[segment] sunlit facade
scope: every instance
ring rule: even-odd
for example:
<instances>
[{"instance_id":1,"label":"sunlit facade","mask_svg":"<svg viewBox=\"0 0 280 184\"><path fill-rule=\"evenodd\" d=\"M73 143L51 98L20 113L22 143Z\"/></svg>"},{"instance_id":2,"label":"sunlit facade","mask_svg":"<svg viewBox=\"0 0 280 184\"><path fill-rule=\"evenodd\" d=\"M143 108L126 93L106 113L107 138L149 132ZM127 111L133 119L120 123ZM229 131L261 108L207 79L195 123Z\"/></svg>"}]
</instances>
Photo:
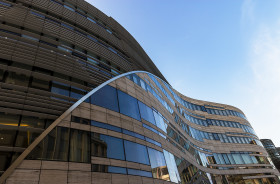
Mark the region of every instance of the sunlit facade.
<instances>
[{"instance_id":1,"label":"sunlit facade","mask_svg":"<svg viewBox=\"0 0 280 184\"><path fill-rule=\"evenodd\" d=\"M128 184L188 183L223 184L274 184L279 183L278 177L279 173L270 162L268 155L242 111L232 106L193 99L185 96L173 89L133 37L112 18L107 16L93 6L82 0L0 0L0 94L0 183L46 183L52 184L59 183Z\"/></svg>"}]
</instances>

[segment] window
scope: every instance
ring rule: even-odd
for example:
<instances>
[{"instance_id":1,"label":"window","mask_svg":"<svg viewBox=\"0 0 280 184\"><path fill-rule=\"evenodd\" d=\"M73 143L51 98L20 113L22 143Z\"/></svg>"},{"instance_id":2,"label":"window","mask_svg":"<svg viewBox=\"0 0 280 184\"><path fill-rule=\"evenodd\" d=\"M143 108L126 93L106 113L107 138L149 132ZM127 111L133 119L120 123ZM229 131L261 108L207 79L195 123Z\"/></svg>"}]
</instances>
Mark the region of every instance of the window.
<instances>
[{"instance_id":1,"label":"window","mask_svg":"<svg viewBox=\"0 0 280 184\"><path fill-rule=\"evenodd\" d=\"M179 183L180 179L180 177L176 164L174 155L165 150L163 150L163 152L167 166L169 175L170 177L171 182L178 183Z\"/></svg>"},{"instance_id":2,"label":"window","mask_svg":"<svg viewBox=\"0 0 280 184\"><path fill-rule=\"evenodd\" d=\"M137 100L133 97L119 90L118 91L119 105L120 109L120 113L121 113L128 116L140 121L141 121Z\"/></svg>"},{"instance_id":3,"label":"window","mask_svg":"<svg viewBox=\"0 0 280 184\"><path fill-rule=\"evenodd\" d=\"M121 132L121 128L111 125L103 123L102 123L95 121L91 120L91 125L94 126L102 128L107 129L118 132Z\"/></svg>"},{"instance_id":4,"label":"window","mask_svg":"<svg viewBox=\"0 0 280 184\"><path fill-rule=\"evenodd\" d=\"M244 164L244 161L242 159L240 154L232 154L234 160L236 164Z\"/></svg>"},{"instance_id":5,"label":"window","mask_svg":"<svg viewBox=\"0 0 280 184\"><path fill-rule=\"evenodd\" d=\"M41 128L42 130L45 126L45 123L44 119L40 119L37 117L26 116L22 116L22 117L21 121L20 126L25 127Z\"/></svg>"},{"instance_id":6,"label":"window","mask_svg":"<svg viewBox=\"0 0 280 184\"><path fill-rule=\"evenodd\" d=\"M139 100L138 102L141 116L141 118L155 125L155 121L152 109L141 102Z\"/></svg>"},{"instance_id":7,"label":"window","mask_svg":"<svg viewBox=\"0 0 280 184\"><path fill-rule=\"evenodd\" d=\"M90 132L83 131L79 130L71 129L70 151L69 160L69 161L80 162L90 163Z\"/></svg>"},{"instance_id":8,"label":"window","mask_svg":"<svg viewBox=\"0 0 280 184\"><path fill-rule=\"evenodd\" d=\"M91 140L91 151L93 156L98 156L116 159L123 160L125 160L123 142L123 140L121 139L109 136L96 133L92 133Z\"/></svg>"},{"instance_id":9,"label":"window","mask_svg":"<svg viewBox=\"0 0 280 184\"><path fill-rule=\"evenodd\" d=\"M132 169L127 169L129 175L135 175L147 177L152 177L152 173L150 172L140 170Z\"/></svg>"},{"instance_id":10,"label":"window","mask_svg":"<svg viewBox=\"0 0 280 184\"><path fill-rule=\"evenodd\" d=\"M54 93L69 97L70 89L70 85L66 84L64 84L60 82L53 81L52 88L51 87L51 92Z\"/></svg>"},{"instance_id":11,"label":"window","mask_svg":"<svg viewBox=\"0 0 280 184\"><path fill-rule=\"evenodd\" d=\"M23 74L18 74L14 72L9 72L7 77L6 79L6 83L11 84L18 85L26 87L28 87L29 81L29 77Z\"/></svg>"},{"instance_id":12,"label":"window","mask_svg":"<svg viewBox=\"0 0 280 184\"><path fill-rule=\"evenodd\" d=\"M128 161L140 163L148 165L150 164L148 155L146 146L132 142L125 140L124 139L124 144L126 156L126 160Z\"/></svg>"},{"instance_id":13,"label":"window","mask_svg":"<svg viewBox=\"0 0 280 184\"><path fill-rule=\"evenodd\" d=\"M108 173L112 173L123 174L127 174L127 172L126 168L121 167L109 166L108 167Z\"/></svg>"},{"instance_id":14,"label":"window","mask_svg":"<svg viewBox=\"0 0 280 184\"><path fill-rule=\"evenodd\" d=\"M83 118L74 116L71 116L71 121L74 122L83 124L88 125L89 125L91 121L88 119Z\"/></svg>"},{"instance_id":15,"label":"window","mask_svg":"<svg viewBox=\"0 0 280 184\"><path fill-rule=\"evenodd\" d=\"M42 158L48 160L53 160L68 161L69 140L69 128L61 127L57 127L54 129L44 138L43 143L43 153ZM38 148L36 149L40 150L40 144ZM42 157L37 157L37 159L40 158Z\"/></svg>"},{"instance_id":16,"label":"window","mask_svg":"<svg viewBox=\"0 0 280 184\"><path fill-rule=\"evenodd\" d=\"M100 89L92 95L91 102L92 104L100 106L114 111L119 112L118 102L117 93L116 89L108 85Z\"/></svg>"},{"instance_id":17,"label":"window","mask_svg":"<svg viewBox=\"0 0 280 184\"><path fill-rule=\"evenodd\" d=\"M48 92L49 88L49 81L41 80L42 79L33 78L31 85L31 87L33 87L38 89L47 90Z\"/></svg>"},{"instance_id":18,"label":"window","mask_svg":"<svg viewBox=\"0 0 280 184\"><path fill-rule=\"evenodd\" d=\"M123 129L122 132L123 130L123 134L129 135L140 139L145 140L145 137L144 136L134 132L132 132L128 130Z\"/></svg>"},{"instance_id":19,"label":"window","mask_svg":"<svg viewBox=\"0 0 280 184\"><path fill-rule=\"evenodd\" d=\"M153 177L154 178L169 180L169 175L167 167L165 161L163 153L154 149L150 148L148 148L148 151L151 165Z\"/></svg>"},{"instance_id":20,"label":"window","mask_svg":"<svg viewBox=\"0 0 280 184\"><path fill-rule=\"evenodd\" d=\"M16 134L16 130L13 130L5 128L0 128L0 146L8 146L12 147L13 146Z\"/></svg>"},{"instance_id":21,"label":"window","mask_svg":"<svg viewBox=\"0 0 280 184\"><path fill-rule=\"evenodd\" d=\"M17 137L15 145L16 147L20 147L27 148L42 132L43 131L30 130L26 130L24 131L18 131Z\"/></svg>"},{"instance_id":22,"label":"window","mask_svg":"<svg viewBox=\"0 0 280 184\"><path fill-rule=\"evenodd\" d=\"M4 171L6 170L8 165L9 165L11 160L11 155L13 155L9 152L0 152L0 171Z\"/></svg>"},{"instance_id":23,"label":"window","mask_svg":"<svg viewBox=\"0 0 280 184\"><path fill-rule=\"evenodd\" d=\"M18 126L20 116L19 115L9 114L4 113L0 112L0 124L5 125L14 126Z\"/></svg>"},{"instance_id":24,"label":"window","mask_svg":"<svg viewBox=\"0 0 280 184\"><path fill-rule=\"evenodd\" d=\"M165 122L164 121L164 120L161 115L160 116L157 112L153 111L153 112L155 119L157 127L159 128L166 133L167 132L166 128L167 130L167 126Z\"/></svg>"}]
</instances>

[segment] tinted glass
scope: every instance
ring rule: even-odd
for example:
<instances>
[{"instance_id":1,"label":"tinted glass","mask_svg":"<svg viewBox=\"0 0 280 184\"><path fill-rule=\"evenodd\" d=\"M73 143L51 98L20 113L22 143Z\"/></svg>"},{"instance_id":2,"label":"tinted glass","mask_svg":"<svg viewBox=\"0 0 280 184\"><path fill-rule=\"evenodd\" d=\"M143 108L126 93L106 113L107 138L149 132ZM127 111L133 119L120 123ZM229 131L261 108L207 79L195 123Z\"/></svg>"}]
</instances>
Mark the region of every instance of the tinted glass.
<instances>
[{"instance_id":1,"label":"tinted glass","mask_svg":"<svg viewBox=\"0 0 280 184\"><path fill-rule=\"evenodd\" d=\"M33 78L31 85L33 87L39 89L45 90L49 90L50 86L49 85L49 81L42 80L42 79Z\"/></svg>"},{"instance_id":2,"label":"tinted glass","mask_svg":"<svg viewBox=\"0 0 280 184\"><path fill-rule=\"evenodd\" d=\"M118 103L118 101L116 89L108 85L106 86L105 86L96 92L91 96L91 103L97 105L114 111L119 112Z\"/></svg>"},{"instance_id":3,"label":"tinted glass","mask_svg":"<svg viewBox=\"0 0 280 184\"><path fill-rule=\"evenodd\" d=\"M148 151L151 165L153 177L155 178L169 180L169 175L166 164L165 159L163 153L154 149L150 148L148 148Z\"/></svg>"},{"instance_id":4,"label":"tinted glass","mask_svg":"<svg viewBox=\"0 0 280 184\"><path fill-rule=\"evenodd\" d=\"M120 113L121 113L128 116L138 120L141 121L139 111L137 100L133 97L119 90L118 91L119 105L120 109Z\"/></svg>"},{"instance_id":5,"label":"tinted glass","mask_svg":"<svg viewBox=\"0 0 280 184\"><path fill-rule=\"evenodd\" d=\"M111 125L95 121L91 120L91 125L94 126L102 128L107 129L114 131L121 132L121 128Z\"/></svg>"},{"instance_id":6,"label":"tinted glass","mask_svg":"<svg viewBox=\"0 0 280 184\"><path fill-rule=\"evenodd\" d=\"M126 134L140 139L145 140L145 137L144 136L137 133L133 132L123 129L123 134Z\"/></svg>"},{"instance_id":7,"label":"tinted glass","mask_svg":"<svg viewBox=\"0 0 280 184\"><path fill-rule=\"evenodd\" d=\"M11 114L2 113L1 111L0 116L0 124L5 125L14 126L18 126L19 121L19 117L21 116L17 115Z\"/></svg>"},{"instance_id":8,"label":"tinted glass","mask_svg":"<svg viewBox=\"0 0 280 184\"><path fill-rule=\"evenodd\" d=\"M148 155L146 146L132 142L124 140L125 151L126 155L126 160L129 161L140 163L148 165L150 164Z\"/></svg>"},{"instance_id":9,"label":"tinted glass","mask_svg":"<svg viewBox=\"0 0 280 184\"><path fill-rule=\"evenodd\" d=\"M152 173L150 172L140 170L132 169L127 169L129 175L135 175L148 177L152 177Z\"/></svg>"},{"instance_id":10,"label":"tinted glass","mask_svg":"<svg viewBox=\"0 0 280 184\"><path fill-rule=\"evenodd\" d=\"M71 132L70 146L70 150L69 161L80 162L90 163L90 133L85 131L78 130L72 129Z\"/></svg>"},{"instance_id":11,"label":"tinted glass","mask_svg":"<svg viewBox=\"0 0 280 184\"><path fill-rule=\"evenodd\" d=\"M16 134L16 130L13 130L5 128L0 128L0 146L8 146L12 147L14 143Z\"/></svg>"},{"instance_id":12,"label":"tinted glass","mask_svg":"<svg viewBox=\"0 0 280 184\"><path fill-rule=\"evenodd\" d=\"M139 100L138 102L141 116L141 118L155 125L155 121L152 109L141 102Z\"/></svg>"},{"instance_id":13,"label":"tinted glass","mask_svg":"<svg viewBox=\"0 0 280 184\"><path fill-rule=\"evenodd\" d=\"M120 167L108 166L108 172L111 173L128 174L127 173L126 168Z\"/></svg>"},{"instance_id":14,"label":"tinted glass","mask_svg":"<svg viewBox=\"0 0 280 184\"><path fill-rule=\"evenodd\" d=\"M95 156L99 156L106 157L110 158L123 160L125 159L124 155L123 140L121 139L105 135L94 133L93 132L91 141L92 151L92 155Z\"/></svg>"},{"instance_id":15,"label":"tinted glass","mask_svg":"<svg viewBox=\"0 0 280 184\"><path fill-rule=\"evenodd\" d=\"M43 143L43 156L42 154L43 159L50 160L55 160L68 161L68 157L69 141L69 128L61 127L57 127L54 129L44 138ZM40 150L40 146L39 145L38 149Z\"/></svg>"},{"instance_id":16,"label":"tinted glass","mask_svg":"<svg viewBox=\"0 0 280 184\"><path fill-rule=\"evenodd\" d=\"M157 127L164 131L166 134L166 125L163 119L157 112L153 111L153 112L155 119Z\"/></svg>"},{"instance_id":17,"label":"tinted glass","mask_svg":"<svg viewBox=\"0 0 280 184\"><path fill-rule=\"evenodd\" d=\"M244 164L244 161L242 159L240 154L232 154L234 160L236 164Z\"/></svg>"},{"instance_id":18,"label":"tinted glass","mask_svg":"<svg viewBox=\"0 0 280 184\"><path fill-rule=\"evenodd\" d=\"M6 79L6 83L17 85L18 85L22 86L27 87L29 83L29 77L23 74L17 74L14 72L9 72L9 73Z\"/></svg>"},{"instance_id":19,"label":"tinted glass","mask_svg":"<svg viewBox=\"0 0 280 184\"><path fill-rule=\"evenodd\" d=\"M69 85L54 81L53 80L52 89L51 87L51 92L54 93L59 94L65 96L69 96L70 91L70 87Z\"/></svg>"},{"instance_id":20,"label":"tinted glass","mask_svg":"<svg viewBox=\"0 0 280 184\"><path fill-rule=\"evenodd\" d=\"M25 147L25 148L29 146L42 132L44 130L40 131L30 130L27 130L23 131L18 131L18 132L15 145L17 147Z\"/></svg>"},{"instance_id":21,"label":"tinted glass","mask_svg":"<svg viewBox=\"0 0 280 184\"><path fill-rule=\"evenodd\" d=\"M36 117L22 116L22 117L21 121L20 126L26 127L41 128L43 129L45 127L45 123L44 119L40 119Z\"/></svg>"},{"instance_id":22,"label":"tinted glass","mask_svg":"<svg viewBox=\"0 0 280 184\"><path fill-rule=\"evenodd\" d=\"M5 171L10 163L11 159L11 153L9 152L0 152L0 171Z\"/></svg>"},{"instance_id":23,"label":"tinted glass","mask_svg":"<svg viewBox=\"0 0 280 184\"><path fill-rule=\"evenodd\" d=\"M178 183L180 180L179 172L178 171L175 160L174 155L165 150L163 150L164 155L168 170L171 182L173 182Z\"/></svg>"}]
</instances>

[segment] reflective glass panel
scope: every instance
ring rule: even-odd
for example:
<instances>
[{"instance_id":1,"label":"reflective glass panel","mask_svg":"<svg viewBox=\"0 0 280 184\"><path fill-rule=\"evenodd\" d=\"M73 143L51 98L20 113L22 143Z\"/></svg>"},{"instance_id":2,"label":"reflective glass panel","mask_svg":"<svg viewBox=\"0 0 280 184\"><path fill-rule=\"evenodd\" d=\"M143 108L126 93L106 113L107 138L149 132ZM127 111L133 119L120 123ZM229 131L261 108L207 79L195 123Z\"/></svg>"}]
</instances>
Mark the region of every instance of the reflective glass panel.
<instances>
[{"instance_id":1,"label":"reflective glass panel","mask_svg":"<svg viewBox=\"0 0 280 184\"><path fill-rule=\"evenodd\" d=\"M108 85L107 85L100 89L91 96L91 102L92 104L100 106L114 111L119 112L118 102L117 93L116 89Z\"/></svg>"},{"instance_id":2,"label":"reflective glass panel","mask_svg":"<svg viewBox=\"0 0 280 184\"><path fill-rule=\"evenodd\" d=\"M92 149L92 155L94 156L98 156L116 159L123 160L125 159L124 153L123 140L118 138L100 134L96 133L92 133L91 143Z\"/></svg>"},{"instance_id":3,"label":"reflective glass panel","mask_svg":"<svg viewBox=\"0 0 280 184\"><path fill-rule=\"evenodd\" d=\"M155 119L157 127L164 131L166 134L167 130L166 131L167 125L165 123L163 117L162 119L162 115L161 117L157 112L153 111L153 112Z\"/></svg>"},{"instance_id":4,"label":"reflective glass panel","mask_svg":"<svg viewBox=\"0 0 280 184\"><path fill-rule=\"evenodd\" d=\"M90 163L90 132L83 131L79 130L71 129L70 150L69 161L80 162Z\"/></svg>"},{"instance_id":5,"label":"reflective glass panel","mask_svg":"<svg viewBox=\"0 0 280 184\"><path fill-rule=\"evenodd\" d=\"M138 100L133 97L119 90L118 91L119 105L120 109L120 113L121 113L128 116L140 121L141 121L138 105L137 101Z\"/></svg>"},{"instance_id":6,"label":"reflective glass panel","mask_svg":"<svg viewBox=\"0 0 280 184\"><path fill-rule=\"evenodd\" d=\"M132 142L125 140L124 141L125 150L126 156L126 160L128 161L140 163L148 165L150 164L148 155L146 146Z\"/></svg>"},{"instance_id":7,"label":"reflective glass panel","mask_svg":"<svg viewBox=\"0 0 280 184\"><path fill-rule=\"evenodd\" d=\"M45 124L44 119L40 119L36 117L26 116L22 116L22 117L21 121L20 126L25 127L41 128L43 129L45 126Z\"/></svg>"},{"instance_id":8,"label":"reflective glass panel","mask_svg":"<svg viewBox=\"0 0 280 184\"><path fill-rule=\"evenodd\" d=\"M140 170L132 169L127 169L129 175L135 175L147 177L152 177L152 173L150 172Z\"/></svg>"},{"instance_id":9,"label":"reflective glass panel","mask_svg":"<svg viewBox=\"0 0 280 184\"><path fill-rule=\"evenodd\" d=\"M234 160L236 164L244 164L244 161L242 159L240 154L232 154Z\"/></svg>"},{"instance_id":10,"label":"reflective glass panel","mask_svg":"<svg viewBox=\"0 0 280 184\"><path fill-rule=\"evenodd\" d=\"M69 140L69 128L61 127L57 127L54 129L44 138L43 143L43 153L42 158L48 160L55 160L68 161ZM41 146L37 147L40 148L40 147Z\"/></svg>"},{"instance_id":11,"label":"reflective glass panel","mask_svg":"<svg viewBox=\"0 0 280 184\"><path fill-rule=\"evenodd\" d=\"M121 167L109 166L108 167L108 172L111 173L126 174L127 174L127 172L126 168Z\"/></svg>"},{"instance_id":12,"label":"reflective glass panel","mask_svg":"<svg viewBox=\"0 0 280 184\"><path fill-rule=\"evenodd\" d=\"M154 149L150 148L148 148L148 151L151 165L153 177L155 178L167 180L170 180L168 170L165 161L163 153Z\"/></svg>"},{"instance_id":13,"label":"reflective glass panel","mask_svg":"<svg viewBox=\"0 0 280 184\"><path fill-rule=\"evenodd\" d=\"M19 115L9 114L4 113L0 112L0 124L5 125L14 126L18 126L20 116Z\"/></svg>"},{"instance_id":14,"label":"reflective glass panel","mask_svg":"<svg viewBox=\"0 0 280 184\"><path fill-rule=\"evenodd\" d=\"M29 77L23 74L18 74L14 72L9 72L9 73L6 79L6 83L17 85L24 86L24 87L28 87L29 81Z\"/></svg>"},{"instance_id":15,"label":"reflective glass panel","mask_svg":"<svg viewBox=\"0 0 280 184\"><path fill-rule=\"evenodd\" d=\"M165 150L163 150L163 152L167 166L169 175L170 177L171 182L173 182L178 183L180 180L179 172L178 171L175 160L174 155Z\"/></svg>"},{"instance_id":16,"label":"reflective glass panel","mask_svg":"<svg viewBox=\"0 0 280 184\"><path fill-rule=\"evenodd\" d=\"M14 143L16 134L16 129L14 130L11 129L7 127L8 128L0 128L0 146L8 146L12 147Z\"/></svg>"},{"instance_id":17,"label":"reflective glass panel","mask_svg":"<svg viewBox=\"0 0 280 184\"><path fill-rule=\"evenodd\" d=\"M155 125L155 121L152 109L146 105L139 101L138 101L141 117L141 118Z\"/></svg>"},{"instance_id":18,"label":"reflective glass panel","mask_svg":"<svg viewBox=\"0 0 280 184\"><path fill-rule=\"evenodd\" d=\"M15 145L17 147L25 147L25 148L29 146L43 131L43 130L41 131L29 129L25 130L19 131L18 132Z\"/></svg>"}]
</instances>

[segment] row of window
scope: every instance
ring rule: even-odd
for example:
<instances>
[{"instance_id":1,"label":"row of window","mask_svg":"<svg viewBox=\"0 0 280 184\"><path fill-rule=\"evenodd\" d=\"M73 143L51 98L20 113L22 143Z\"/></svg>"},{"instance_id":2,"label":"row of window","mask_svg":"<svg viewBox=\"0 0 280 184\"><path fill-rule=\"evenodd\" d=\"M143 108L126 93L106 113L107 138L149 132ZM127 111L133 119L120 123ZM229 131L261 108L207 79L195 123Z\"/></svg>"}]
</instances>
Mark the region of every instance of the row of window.
<instances>
[{"instance_id":1,"label":"row of window","mask_svg":"<svg viewBox=\"0 0 280 184\"><path fill-rule=\"evenodd\" d=\"M60 46L58 46L54 44L29 36L2 29L0 29L0 31L18 36L32 40L49 46L54 47L69 53L81 59L88 61L91 65L87 64L90 68L103 73L111 77L117 75L121 72L123 72L122 69L103 58L89 51L87 51L81 48L70 43L54 37L49 35L44 34L44 36L49 37L47 38L52 39L55 41L59 40ZM31 32L36 34L41 35L41 33L30 29L28 28L22 28L25 29ZM13 27L17 27L16 25L9 23L5 23L5 24ZM96 41L96 40L91 37L92 39L90 40ZM88 56L88 57L84 56L84 54ZM110 68L113 67L114 69ZM78 54L81 53L83 54ZM94 67L97 66L99 67ZM110 74L112 73L113 75Z\"/></svg>"},{"instance_id":2,"label":"row of window","mask_svg":"<svg viewBox=\"0 0 280 184\"><path fill-rule=\"evenodd\" d=\"M49 81L33 77L34 76L27 76L23 74L19 74L15 72L7 71L0 69L0 82L4 82L8 84L18 85L21 86L26 87L30 87L38 89L53 92L51 93L62 95L66 97L70 97L78 100L79 99L84 96L87 92L87 91L80 88L59 82L55 81ZM69 101L68 100L67 98L60 98L53 96L51 97L54 99L65 101ZM33 67L36 72L41 69L34 67ZM50 75L56 76L56 73L50 73ZM72 78L72 82L76 80ZM78 83L81 80L77 80ZM60 76L60 74L57 75Z\"/></svg>"},{"instance_id":3,"label":"row of window","mask_svg":"<svg viewBox=\"0 0 280 184\"><path fill-rule=\"evenodd\" d=\"M96 164L92 164L92 172L98 172L109 173L124 174L140 176L148 177L152 178L152 173L147 171L140 170L127 168L121 167L112 166ZM168 176L168 173L167 174Z\"/></svg>"},{"instance_id":4,"label":"row of window","mask_svg":"<svg viewBox=\"0 0 280 184\"><path fill-rule=\"evenodd\" d=\"M177 169L174 157L170 157L170 153L166 151L161 152L141 144L118 138L106 135L63 127L57 127L52 130L34 150L28 155L28 159L57 160L63 161L91 163L91 156L103 157L134 162L151 166L154 179L155 178L169 180L173 177L169 176L174 174ZM167 175L162 175L163 172Z\"/></svg>"},{"instance_id":5,"label":"row of window","mask_svg":"<svg viewBox=\"0 0 280 184\"><path fill-rule=\"evenodd\" d=\"M86 37L90 38L90 37L94 39L94 41L103 46L104 47L108 48L111 51L126 61L128 60L125 57L126 55L118 49L114 47L107 45L108 41L105 40L100 38L99 36L94 33L84 29L84 28L80 26L75 24L76 28L77 27L86 32L91 32L89 33L95 37L96 38L94 38L91 36L78 30L71 26L69 26L74 24L74 23L66 19L57 17L57 16L52 13L50 14L51 13L47 14L50 15L59 19L61 19L71 25L68 25L52 19L41 14L31 11L32 14L44 19L45 19L53 23L55 23L63 26L67 28L75 31L79 34ZM89 17L84 17L88 20L100 26L101 26L100 23L98 23L91 18ZM39 8L33 8L40 12L45 13L45 11ZM66 8L70 10L70 7L66 5L62 5ZM104 42L102 42L98 40L102 40ZM75 12L74 9L73 12ZM80 12L79 15L81 15Z\"/></svg>"},{"instance_id":6,"label":"row of window","mask_svg":"<svg viewBox=\"0 0 280 184\"><path fill-rule=\"evenodd\" d=\"M99 122L92 120L87 119L74 116L72 116L71 119L72 122L74 122L89 125L93 126L110 130L114 131L128 135L141 139L156 145L160 147L162 146L161 143L158 142L154 140L139 134L122 128L107 124Z\"/></svg>"},{"instance_id":7,"label":"row of window","mask_svg":"<svg viewBox=\"0 0 280 184\"><path fill-rule=\"evenodd\" d=\"M212 158L210 157L206 159L213 159L214 156L214 160L209 163L218 164L224 164L228 165L241 164L269 164L269 162L266 157L262 156L251 156L248 154L230 153L232 154L220 153L213 153L213 154Z\"/></svg>"},{"instance_id":8,"label":"row of window","mask_svg":"<svg viewBox=\"0 0 280 184\"><path fill-rule=\"evenodd\" d=\"M175 122L178 124L191 136L196 139L202 141L204 137L207 138L211 139L213 137L212 141L213 140L221 140L222 142L239 143L250 143L252 139L250 138L242 137L242 139L241 140L237 139L234 137L227 139L224 140L223 138L215 139L212 135L206 136L203 135L206 134L212 134L205 132L201 134L204 136L200 136L200 134L201 130L197 135L195 134L191 134L188 129L188 125L181 120L176 113L171 112L169 111L173 116L174 114ZM138 76L136 74L132 74L126 77L128 78L146 90L146 89L153 89L148 87L150 86ZM240 123L235 122L229 123L225 123L223 124L221 120L217 120L217 122L221 122L221 124L216 124L218 125L222 125L226 126L227 124L230 128L230 125L234 126L238 126L235 128L242 128L245 132L254 133L253 129L250 127L245 125L241 125ZM181 108L178 112L183 114L185 118L194 123L204 125L205 127L209 121L202 120L188 115L183 112ZM150 91L160 102L164 101L164 103L162 103L166 108L167 109L171 109L168 105L166 106L167 103L159 97L158 93L155 93L154 90L150 90ZM256 141L258 145L261 145L258 140L254 140ZM155 82L156 84L161 86L159 82ZM158 81L153 76L154 81ZM224 133L223 136L227 136ZM151 74L148 76L152 76ZM168 120L165 121L168 122ZM163 87L158 87L161 88Z\"/></svg>"},{"instance_id":9,"label":"row of window","mask_svg":"<svg viewBox=\"0 0 280 184\"><path fill-rule=\"evenodd\" d=\"M76 7L70 3L62 0L59 0L60 2L54 0L51 0L51 1L56 3L62 6L63 6L69 10L70 10L77 13L82 16L86 18L92 22L96 24L106 30L108 33L113 34L113 31L100 20L92 15L77 7ZM114 34L115 35L116 35L115 31ZM64 4L62 3L61 2L64 2ZM116 37L118 38L117 35Z\"/></svg>"}]
</instances>

